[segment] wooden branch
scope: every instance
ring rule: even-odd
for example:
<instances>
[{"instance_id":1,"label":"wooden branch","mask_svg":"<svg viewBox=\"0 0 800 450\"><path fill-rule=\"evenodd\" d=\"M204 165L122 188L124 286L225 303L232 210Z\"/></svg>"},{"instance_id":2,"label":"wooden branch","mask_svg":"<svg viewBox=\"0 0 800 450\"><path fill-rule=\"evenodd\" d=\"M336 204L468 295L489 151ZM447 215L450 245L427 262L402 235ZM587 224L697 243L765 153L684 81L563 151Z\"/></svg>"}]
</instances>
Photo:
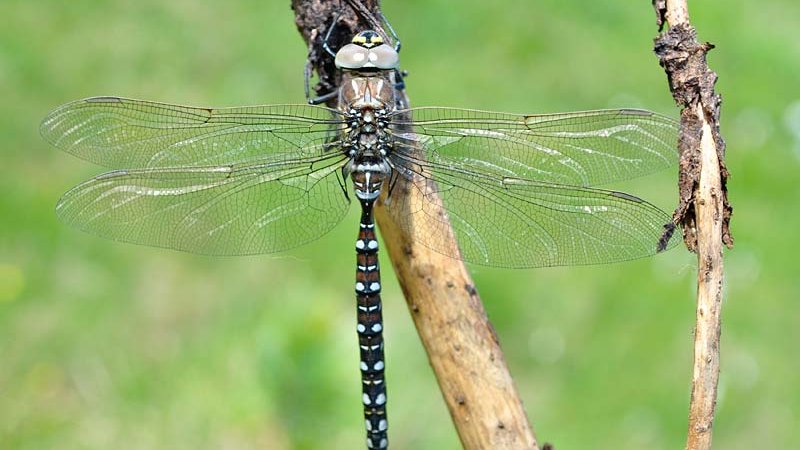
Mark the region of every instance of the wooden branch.
<instances>
[{"instance_id":1,"label":"wooden branch","mask_svg":"<svg viewBox=\"0 0 800 450\"><path fill-rule=\"evenodd\" d=\"M538 446L506 364L496 335L487 317L471 278L463 263L441 255L419 244L415 236L431 232L419 224L411 227L398 227L381 203L376 212L378 225L419 335L424 346L463 446L467 450L487 449L498 450L538 450ZM321 36L336 14L343 13L337 33L348 34L347 38L366 28L376 28L376 24L353 12L356 7L364 7L378 18L378 1L346 0L351 7L342 12L339 1L309 0L293 0L292 5L296 15L298 28L309 46L309 59L323 82L335 86L339 76L331 71L332 59L318 48L321 43ZM421 195L417 189L407 189L402 180L392 189L392 196L407 195ZM430 206L439 210L436 214L446 215L440 204Z\"/></svg>"},{"instance_id":2,"label":"wooden branch","mask_svg":"<svg viewBox=\"0 0 800 450\"><path fill-rule=\"evenodd\" d=\"M683 225L685 242L689 250L697 252L698 264L696 321L694 337L694 362L686 450L710 450L719 375L722 289L723 283L722 244L732 247L733 241L729 229L732 208L728 202L726 184L728 173L724 163L724 143L719 131L719 110L721 99L713 90L717 76L707 67L706 54L714 46L697 42L695 29L690 25L686 0L655 0L659 29L666 21L671 27L655 40L655 51L667 74L673 96L681 107L680 166L679 186L680 202L674 214L674 221Z\"/></svg>"}]
</instances>

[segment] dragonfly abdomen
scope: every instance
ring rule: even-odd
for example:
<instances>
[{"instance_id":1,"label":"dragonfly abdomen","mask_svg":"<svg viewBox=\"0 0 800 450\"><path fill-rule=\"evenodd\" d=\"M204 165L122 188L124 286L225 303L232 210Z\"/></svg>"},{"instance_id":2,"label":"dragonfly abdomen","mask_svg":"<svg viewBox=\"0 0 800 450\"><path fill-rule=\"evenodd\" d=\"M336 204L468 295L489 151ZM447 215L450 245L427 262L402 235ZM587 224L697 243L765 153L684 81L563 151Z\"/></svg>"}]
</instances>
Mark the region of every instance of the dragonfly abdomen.
<instances>
[{"instance_id":1,"label":"dragonfly abdomen","mask_svg":"<svg viewBox=\"0 0 800 450\"><path fill-rule=\"evenodd\" d=\"M357 328L360 350L360 365L362 384L362 398L367 436L367 447L371 449L383 449L388 448L386 404L387 399L384 375L385 364L384 353L380 271L378 259L378 245L372 213L374 202L380 192L380 181L373 181L371 170L358 170L352 174L362 206L360 228L356 242L357 264L355 289L357 304ZM359 194L357 179L364 179L364 188L368 192ZM381 172L375 172L377 180L383 177Z\"/></svg>"}]
</instances>

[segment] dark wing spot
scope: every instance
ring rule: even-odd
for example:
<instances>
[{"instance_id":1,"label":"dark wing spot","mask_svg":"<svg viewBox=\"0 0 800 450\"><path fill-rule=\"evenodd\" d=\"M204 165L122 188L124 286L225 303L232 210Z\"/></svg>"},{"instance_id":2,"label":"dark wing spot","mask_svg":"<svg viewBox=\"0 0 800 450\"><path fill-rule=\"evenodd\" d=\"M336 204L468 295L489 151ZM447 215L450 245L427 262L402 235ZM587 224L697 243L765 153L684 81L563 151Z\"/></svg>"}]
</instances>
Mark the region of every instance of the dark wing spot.
<instances>
[{"instance_id":1,"label":"dark wing spot","mask_svg":"<svg viewBox=\"0 0 800 450\"><path fill-rule=\"evenodd\" d=\"M651 112L646 110L636 109L620 109L619 112L620 115L642 116L647 117L655 115Z\"/></svg>"},{"instance_id":2,"label":"dark wing spot","mask_svg":"<svg viewBox=\"0 0 800 450\"><path fill-rule=\"evenodd\" d=\"M120 97L110 96L100 96L96 97L88 98L84 102L91 103L122 103L122 99Z\"/></svg>"},{"instance_id":3,"label":"dark wing spot","mask_svg":"<svg viewBox=\"0 0 800 450\"><path fill-rule=\"evenodd\" d=\"M645 201L640 198L623 192L613 191L612 191L609 193L613 196L634 202L638 203L642 203Z\"/></svg>"}]
</instances>

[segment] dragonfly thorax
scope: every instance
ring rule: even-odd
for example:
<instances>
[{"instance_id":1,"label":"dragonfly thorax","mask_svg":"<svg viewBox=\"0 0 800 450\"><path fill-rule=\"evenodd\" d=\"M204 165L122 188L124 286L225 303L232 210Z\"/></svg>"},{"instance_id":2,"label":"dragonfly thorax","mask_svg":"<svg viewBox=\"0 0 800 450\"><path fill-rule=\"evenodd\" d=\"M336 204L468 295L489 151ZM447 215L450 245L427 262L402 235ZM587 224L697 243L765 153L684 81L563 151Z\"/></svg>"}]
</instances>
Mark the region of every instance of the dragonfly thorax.
<instances>
[{"instance_id":1,"label":"dragonfly thorax","mask_svg":"<svg viewBox=\"0 0 800 450\"><path fill-rule=\"evenodd\" d=\"M391 152L392 140L388 131L389 115L394 109L395 101L395 92L388 73L384 71L365 74L347 70L344 75L340 91L339 105L347 123L342 141L342 151L351 158L344 170L353 180L357 197L363 202L372 202L379 196L382 183L391 173L391 168L386 158Z\"/></svg>"},{"instance_id":2,"label":"dragonfly thorax","mask_svg":"<svg viewBox=\"0 0 800 450\"><path fill-rule=\"evenodd\" d=\"M391 141L387 129L389 122L389 114L394 110L394 90L390 81L386 78L377 74L373 76L359 76L348 72L340 89L340 109L346 118L347 125L344 130L343 149L344 153L355 159L363 157L385 157L389 152Z\"/></svg>"},{"instance_id":3,"label":"dragonfly thorax","mask_svg":"<svg viewBox=\"0 0 800 450\"><path fill-rule=\"evenodd\" d=\"M385 108L377 110L370 107L365 107L358 109L351 109L348 113L348 126L343 151L351 158L344 171L350 175L354 184L357 197L362 201L373 202L379 195L383 182L391 173L391 168L386 158L391 149L391 142L386 129L388 122Z\"/></svg>"},{"instance_id":4,"label":"dragonfly thorax","mask_svg":"<svg viewBox=\"0 0 800 450\"><path fill-rule=\"evenodd\" d=\"M349 118L347 128L344 132L345 136L343 149L348 156L355 157L362 155L386 156L389 150L390 142L386 129L388 122L386 116L386 111L382 109L377 111L370 108L364 108L359 110L353 110L348 114Z\"/></svg>"},{"instance_id":5,"label":"dragonfly thorax","mask_svg":"<svg viewBox=\"0 0 800 450\"><path fill-rule=\"evenodd\" d=\"M339 104L345 113L350 114L354 111L360 111L366 109L371 109L376 111L393 109L395 104L395 90L390 76L384 72L366 74L350 72L345 72L339 94Z\"/></svg>"}]
</instances>

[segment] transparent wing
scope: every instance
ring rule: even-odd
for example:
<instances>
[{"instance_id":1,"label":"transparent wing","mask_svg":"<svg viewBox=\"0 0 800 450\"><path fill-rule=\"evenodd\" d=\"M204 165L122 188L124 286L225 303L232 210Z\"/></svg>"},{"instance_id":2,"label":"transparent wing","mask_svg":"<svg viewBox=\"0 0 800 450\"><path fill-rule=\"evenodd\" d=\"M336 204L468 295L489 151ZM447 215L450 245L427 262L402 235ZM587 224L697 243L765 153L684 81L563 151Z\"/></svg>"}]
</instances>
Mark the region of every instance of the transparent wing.
<instances>
[{"instance_id":1,"label":"transparent wing","mask_svg":"<svg viewBox=\"0 0 800 450\"><path fill-rule=\"evenodd\" d=\"M335 226L344 216L348 204L338 173L345 160L340 154L321 158L255 165L190 168L122 170L101 175L70 190L62 197L57 206L57 214L65 222L80 229L103 237L121 241L212 255L234 255L278 252L317 239Z\"/></svg>"},{"instance_id":2,"label":"transparent wing","mask_svg":"<svg viewBox=\"0 0 800 450\"><path fill-rule=\"evenodd\" d=\"M677 124L670 119L647 111L624 109L527 116L448 108L430 107L396 112L390 129L396 139L389 159L413 194L405 198L399 195L389 198L389 210L396 220L409 229L422 225L425 231L414 235L426 246L450 256L485 265L512 267L530 267L608 263L656 254L665 224L670 223L670 215L636 197L619 192L589 188L588 186L636 177L673 165L676 161ZM435 208L437 196L441 199L458 240L458 247Z\"/></svg>"},{"instance_id":3,"label":"transparent wing","mask_svg":"<svg viewBox=\"0 0 800 450\"><path fill-rule=\"evenodd\" d=\"M392 122L392 132L400 141L416 141L424 151L426 159L431 163L461 171L479 173L491 178L510 177L549 183L589 186L632 178L660 170L676 163L677 123L671 119L648 111L631 109L603 110L541 115L520 115L438 107L425 107L397 112Z\"/></svg>"},{"instance_id":4,"label":"transparent wing","mask_svg":"<svg viewBox=\"0 0 800 450\"><path fill-rule=\"evenodd\" d=\"M607 263L630 260L655 254L665 224L670 223L670 216L656 207L636 197L619 192L572 186L549 184L514 178L489 178L446 170L438 171L434 168L432 178L407 173L400 183L413 191L411 195L390 195L386 208L396 221L410 231L419 226L422 231L414 234L423 245L451 257L483 265L518 268ZM437 195L443 203L457 239L457 244L446 228L446 223L433 207L437 204ZM672 238L671 245L679 240ZM460 247L460 254L453 250Z\"/></svg>"},{"instance_id":5,"label":"transparent wing","mask_svg":"<svg viewBox=\"0 0 800 450\"><path fill-rule=\"evenodd\" d=\"M69 103L54 110L43 121L40 128L43 138L56 147L89 161L111 168L146 168L190 166L194 167L228 165L281 160L314 155L308 153L319 151L317 144L335 139L337 129L343 127L342 117L334 110L308 105L273 105L216 109L181 106L113 97L95 97Z\"/></svg>"}]
</instances>

